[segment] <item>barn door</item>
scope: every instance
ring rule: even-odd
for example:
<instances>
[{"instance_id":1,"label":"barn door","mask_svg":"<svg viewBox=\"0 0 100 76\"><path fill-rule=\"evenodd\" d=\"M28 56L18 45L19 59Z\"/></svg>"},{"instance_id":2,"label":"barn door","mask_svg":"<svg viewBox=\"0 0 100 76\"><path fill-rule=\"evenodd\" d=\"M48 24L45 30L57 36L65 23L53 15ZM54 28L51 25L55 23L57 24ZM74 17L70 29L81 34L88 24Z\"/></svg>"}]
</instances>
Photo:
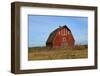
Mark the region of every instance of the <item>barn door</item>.
<instances>
[{"instance_id":1,"label":"barn door","mask_svg":"<svg viewBox=\"0 0 100 76\"><path fill-rule=\"evenodd\" d=\"M61 47L67 47L68 44L67 43L66 37L63 37L62 40Z\"/></svg>"}]
</instances>

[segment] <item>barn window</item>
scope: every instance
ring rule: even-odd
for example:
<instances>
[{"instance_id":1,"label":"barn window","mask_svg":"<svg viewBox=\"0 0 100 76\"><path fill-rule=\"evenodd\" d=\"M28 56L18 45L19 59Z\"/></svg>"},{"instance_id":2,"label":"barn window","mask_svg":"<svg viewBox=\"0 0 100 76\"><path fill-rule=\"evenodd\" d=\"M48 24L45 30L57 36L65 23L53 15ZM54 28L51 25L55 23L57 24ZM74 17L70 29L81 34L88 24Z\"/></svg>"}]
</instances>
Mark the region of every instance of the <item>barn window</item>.
<instances>
[{"instance_id":1,"label":"barn window","mask_svg":"<svg viewBox=\"0 0 100 76\"><path fill-rule=\"evenodd\" d=\"M58 32L59 34L60 36L60 31Z\"/></svg>"},{"instance_id":2,"label":"barn window","mask_svg":"<svg viewBox=\"0 0 100 76\"><path fill-rule=\"evenodd\" d=\"M63 35L63 30L61 30L61 35Z\"/></svg>"},{"instance_id":3,"label":"barn window","mask_svg":"<svg viewBox=\"0 0 100 76\"><path fill-rule=\"evenodd\" d=\"M68 31L68 36L70 33L70 31Z\"/></svg>"},{"instance_id":4,"label":"barn window","mask_svg":"<svg viewBox=\"0 0 100 76\"><path fill-rule=\"evenodd\" d=\"M67 32L65 28L65 35L67 35Z\"/></svg>"},{"instance_id":5,"label":"barn window","mask_svg":"<svg viewBox=\"0 0 100 76\"><path fill-rule=\"evenodd\" d=\"M66 35L66 29L62 29L61 32L62 37L63 36Z\"/></svg>"},{"instance_id":6,"label":"barn window","mask_svg":"<svg viewBox=\"0 0 100 76\"><path fill-rule=\"evenodd\" d=\"M63 41L66 41L66 38L64 36Z\"/></svg>"},{"instance_id":7,"label":"barn window","mask_svg":"<svg viewBox=\"0 0 100 76\"><path fill-rule=\"evenodd\" d=\"M66 35L66 29L64 29L64 35Z\"/></svg>"}]
</instances>

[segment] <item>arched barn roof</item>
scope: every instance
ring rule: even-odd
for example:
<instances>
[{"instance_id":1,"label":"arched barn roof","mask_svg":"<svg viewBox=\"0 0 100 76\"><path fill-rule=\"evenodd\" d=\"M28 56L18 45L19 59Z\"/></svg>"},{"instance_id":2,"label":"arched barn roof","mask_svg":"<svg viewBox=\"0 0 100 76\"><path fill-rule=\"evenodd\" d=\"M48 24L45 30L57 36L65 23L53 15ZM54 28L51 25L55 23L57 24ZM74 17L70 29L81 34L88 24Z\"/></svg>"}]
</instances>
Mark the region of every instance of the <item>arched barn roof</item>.
<instances>
[{"instance_id":1,"label":"arched barn roof","mask_svg":"<svg viewBox=\"0 0 100 76\"><path fill-rule=\"evenodd\" d=\"M52 43L53 39L58 31L59 31L63 28L66 28L71 32L69 28L65 25L63 26L61 26L52 32L51 33L48 38L47 42L45 43Z\"/></svg>"}]
</instances>

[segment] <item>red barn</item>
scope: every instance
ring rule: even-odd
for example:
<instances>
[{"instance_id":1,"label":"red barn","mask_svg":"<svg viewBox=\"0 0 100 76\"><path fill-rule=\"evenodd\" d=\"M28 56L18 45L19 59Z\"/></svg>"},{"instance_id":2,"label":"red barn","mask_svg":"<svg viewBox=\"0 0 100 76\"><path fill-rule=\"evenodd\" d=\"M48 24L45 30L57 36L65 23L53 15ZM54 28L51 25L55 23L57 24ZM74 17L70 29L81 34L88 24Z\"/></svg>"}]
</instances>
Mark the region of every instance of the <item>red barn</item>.
<instances>
[{"instance_id":1,"label":"red barn","mask_svg":"<svg viewBox=\"0 0 100 76\"><path fill-rule=\"evenodd\" d=\"M73 47L75 42L74 38L70 29L65 25L61 27L60 25L60 27L56 29L52 32L51 33L48 38L46 44L47 47L52 47L56 48L63 47Z\"/></svg>"}]
</instances>

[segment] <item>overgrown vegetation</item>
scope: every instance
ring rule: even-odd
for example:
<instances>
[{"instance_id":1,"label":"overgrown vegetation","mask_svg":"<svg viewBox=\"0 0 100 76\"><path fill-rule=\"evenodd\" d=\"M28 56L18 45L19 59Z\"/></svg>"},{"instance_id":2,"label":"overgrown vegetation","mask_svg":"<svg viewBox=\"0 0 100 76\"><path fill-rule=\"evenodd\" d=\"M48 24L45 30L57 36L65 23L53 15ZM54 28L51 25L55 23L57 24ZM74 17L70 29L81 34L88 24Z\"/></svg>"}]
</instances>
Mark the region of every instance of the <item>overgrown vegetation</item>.
<instances>
[{"instance_id":1,"label":"overgrown vegetation","mask_svg":"<svg viewBox=\"0 0 100 76\"><path fill-rule=\"evenodd\" d=\"M57 48L43 47L37 47L29 48L28 51L28 59L31 60L46 60L61 59L74 59L87 58L88 56L88 52L87 47L88 49L87 45L77 45L72 48L69 47L65 48L67 47L63 48Z\"/></svg>"}]
</instances>

